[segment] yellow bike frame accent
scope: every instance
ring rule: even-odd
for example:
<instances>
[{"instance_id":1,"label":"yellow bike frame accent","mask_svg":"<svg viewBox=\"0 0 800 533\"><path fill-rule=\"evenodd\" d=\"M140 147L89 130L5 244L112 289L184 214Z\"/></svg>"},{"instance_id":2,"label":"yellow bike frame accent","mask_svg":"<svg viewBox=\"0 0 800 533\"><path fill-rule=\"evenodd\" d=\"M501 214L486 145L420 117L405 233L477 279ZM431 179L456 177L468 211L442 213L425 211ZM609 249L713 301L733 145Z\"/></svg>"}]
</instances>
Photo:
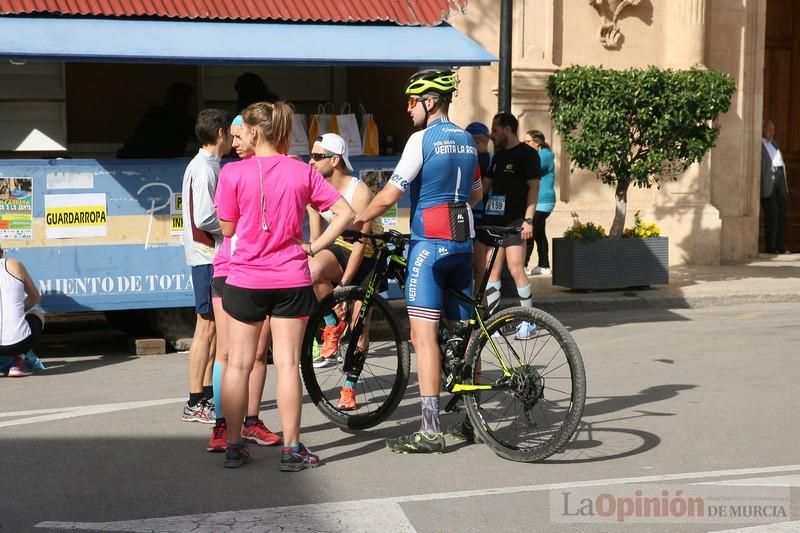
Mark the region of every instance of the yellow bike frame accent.
<instances>
[{"instance_id":1,"label":"yellow bike frame accent","mask_svg":"<svg viewBox=\"0 0 800 533\"><path fill-rule=\"evenodd\" d=\"M504 360L504 358L496 345L492 336L488 334L488 329L497 324L499 320L486 325L484 323L478 312L476 314L482 335L486 336L492 351L500 364L505 377L508 377L512 375L511 371Z\"/></svg>"},{"instance_id":2,"label":"yellow bike frame accent","mask_svg":"<svg viewBox=\"0 0 800 533\"><path fill-rule=\"evenodd\" d=\"M492 390L494 386L492 385L479 385L459 384L455 384L451 392L453 394L484 390Z\"/></svg>"}]
</instances>

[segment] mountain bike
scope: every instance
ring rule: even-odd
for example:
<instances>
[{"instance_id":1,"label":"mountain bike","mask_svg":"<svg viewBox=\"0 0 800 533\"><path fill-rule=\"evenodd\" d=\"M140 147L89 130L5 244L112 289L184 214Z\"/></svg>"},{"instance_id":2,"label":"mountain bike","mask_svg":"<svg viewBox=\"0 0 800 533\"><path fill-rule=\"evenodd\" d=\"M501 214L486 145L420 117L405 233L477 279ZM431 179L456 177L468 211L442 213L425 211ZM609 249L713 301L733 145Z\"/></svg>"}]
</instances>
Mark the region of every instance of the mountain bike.
<instances>
[{"instance_id":1,"label":"mountain bike","mask_svg":"<svg viewBox=\"0 0 800 533\"><path fill-rule=\"evenodd\" d=\"M503 309L487 317L483 299L490 273L503 239L520 231L519 227L482 226L475 229L493 244L486 271L474 297L452 290L445 292L471 306L472 314L468 321L451 326L442 322L440 337L443 388L453 395L444 410L453 411L462 400L477 437L500 456L513 461L530 462L542 460L559 451L574 434L582 416L586 392L585 373L580 351L567 329L551 315L537 308L517 307ZM306 389L313 402L328 419L342 428L365 429L379 424L394 412L406 391L410 372L410 351L406 332L389 302L377 293L392 279L403 289L408 267L404 254L410 238L393 230L379 234L346 233L347 237L371 240L376 251L376 266L366 287L338 287L320 303L318 311L309 318L301 355L301 370ZM347 324L328 365L314 364L314 356L325 327L341 321ZM347 380L355 384L357 404L353 410L338 407L340 391Z\"/></svg>"}]
</instances>

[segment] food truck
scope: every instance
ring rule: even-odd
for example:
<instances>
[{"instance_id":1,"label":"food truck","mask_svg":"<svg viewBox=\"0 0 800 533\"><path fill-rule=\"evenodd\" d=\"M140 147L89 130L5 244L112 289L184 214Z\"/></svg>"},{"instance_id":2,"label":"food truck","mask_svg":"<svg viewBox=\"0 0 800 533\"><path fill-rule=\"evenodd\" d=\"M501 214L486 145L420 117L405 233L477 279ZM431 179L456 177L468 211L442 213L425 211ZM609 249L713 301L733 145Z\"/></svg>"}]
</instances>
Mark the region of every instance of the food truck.
<instances>
[{"instance_id":1,"label":"food truck","mask_svg":"<svg viewBox=\"0 0 800 533\"><path fill-rule=\"evenodd\" d=\"M233 2L216 2L219 13L200 16L129 13L72 13L67 2L61 12L29 13L11 11L0 2L0 108L0 242L7 255L22 259L42 293L45 311L58 313L105 312L112 323L134 334L156 333L178 348L185 348L194 326L192 282L182 247L181 184L184 169L198 146L190 140L180 157L123 159L116 156L149 111L160 106L170 86L179 82L192 88L191 113L208 106L236 111L236 81L245 71L258 75L280 99L292 102L306 128L314 115L354 115L358 129L365 113L372 114L380 133L379 155L350 157L356 173L377 191L386 181L411 130L402 92L403 81L418 68L441 66L475 67L495 61L492 55L445 22L450 10L441 10L414 25L395 13L395 19L356 13L327 17L270 13L243 21L222 12L236 8ZM382 220L387 227L408 228L407 197ZM410 4L430 6L454 4L451 0L413 0ZM183 2L162 2L179 10ZM372 3L391 9L391 1ZM295 147L302 158L309 150Z\"/></svg>"}]
</instances>

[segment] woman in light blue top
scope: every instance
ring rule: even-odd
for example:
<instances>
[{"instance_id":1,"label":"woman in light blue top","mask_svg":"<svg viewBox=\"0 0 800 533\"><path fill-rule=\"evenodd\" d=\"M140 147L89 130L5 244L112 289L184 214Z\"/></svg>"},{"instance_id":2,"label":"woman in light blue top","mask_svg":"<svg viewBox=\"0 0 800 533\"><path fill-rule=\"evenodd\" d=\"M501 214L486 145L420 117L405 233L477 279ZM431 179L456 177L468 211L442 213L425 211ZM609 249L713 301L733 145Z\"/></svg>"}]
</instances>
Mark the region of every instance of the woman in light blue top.
<instances>
[{"instance_id":1,"label":"woman in light blue top","mask_svg":"<svg viewBox=\"0 0 800 533\"><path fill-rule=\"evenodd\" d=\"M554 155L550 146L546 143L544 135L540 130L528 130L522 141L536 149L539 153L541 169L541 176L538 199L533 220L534 233L533 237L538 255L538 265L534 268L526 268L527 275L547 275L551 274L549 259L549 247L546 232L546 220L554 208L556 200L554 186ZM526 265L528 264L533 248L529 245L526 260Z\"/></svg>"}]
</instances>

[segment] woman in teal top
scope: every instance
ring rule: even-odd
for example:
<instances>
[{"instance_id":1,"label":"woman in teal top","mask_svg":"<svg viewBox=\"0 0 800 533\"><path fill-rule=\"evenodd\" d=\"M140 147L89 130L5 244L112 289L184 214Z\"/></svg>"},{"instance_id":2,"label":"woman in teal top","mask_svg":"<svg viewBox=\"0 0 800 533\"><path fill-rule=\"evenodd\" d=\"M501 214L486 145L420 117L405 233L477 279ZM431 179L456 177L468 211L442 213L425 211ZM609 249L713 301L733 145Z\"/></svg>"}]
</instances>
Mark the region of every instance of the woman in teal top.
<instances>
[{"instance_id":1,"label":"woman in teal top","mask_svg":"<svg viewBox=\"0 0 800 533\"><path fill-rule=\"evenodd\" d=\"M539 153L541 168L541 176L538 199L533 220L534 233L533 238L538 254L538 266L534 268L526 268L527 275L547 275L551 274L549 259L549 247L546 232L546 220L554 208L556 200L554 186L554 155L550 146L546 143L544 134L540 131L534 129L527 132L523 139L525 143L536 149ZM527 266L534 247L529 245L526 260Z\"/></svg>"}]
</instances>

